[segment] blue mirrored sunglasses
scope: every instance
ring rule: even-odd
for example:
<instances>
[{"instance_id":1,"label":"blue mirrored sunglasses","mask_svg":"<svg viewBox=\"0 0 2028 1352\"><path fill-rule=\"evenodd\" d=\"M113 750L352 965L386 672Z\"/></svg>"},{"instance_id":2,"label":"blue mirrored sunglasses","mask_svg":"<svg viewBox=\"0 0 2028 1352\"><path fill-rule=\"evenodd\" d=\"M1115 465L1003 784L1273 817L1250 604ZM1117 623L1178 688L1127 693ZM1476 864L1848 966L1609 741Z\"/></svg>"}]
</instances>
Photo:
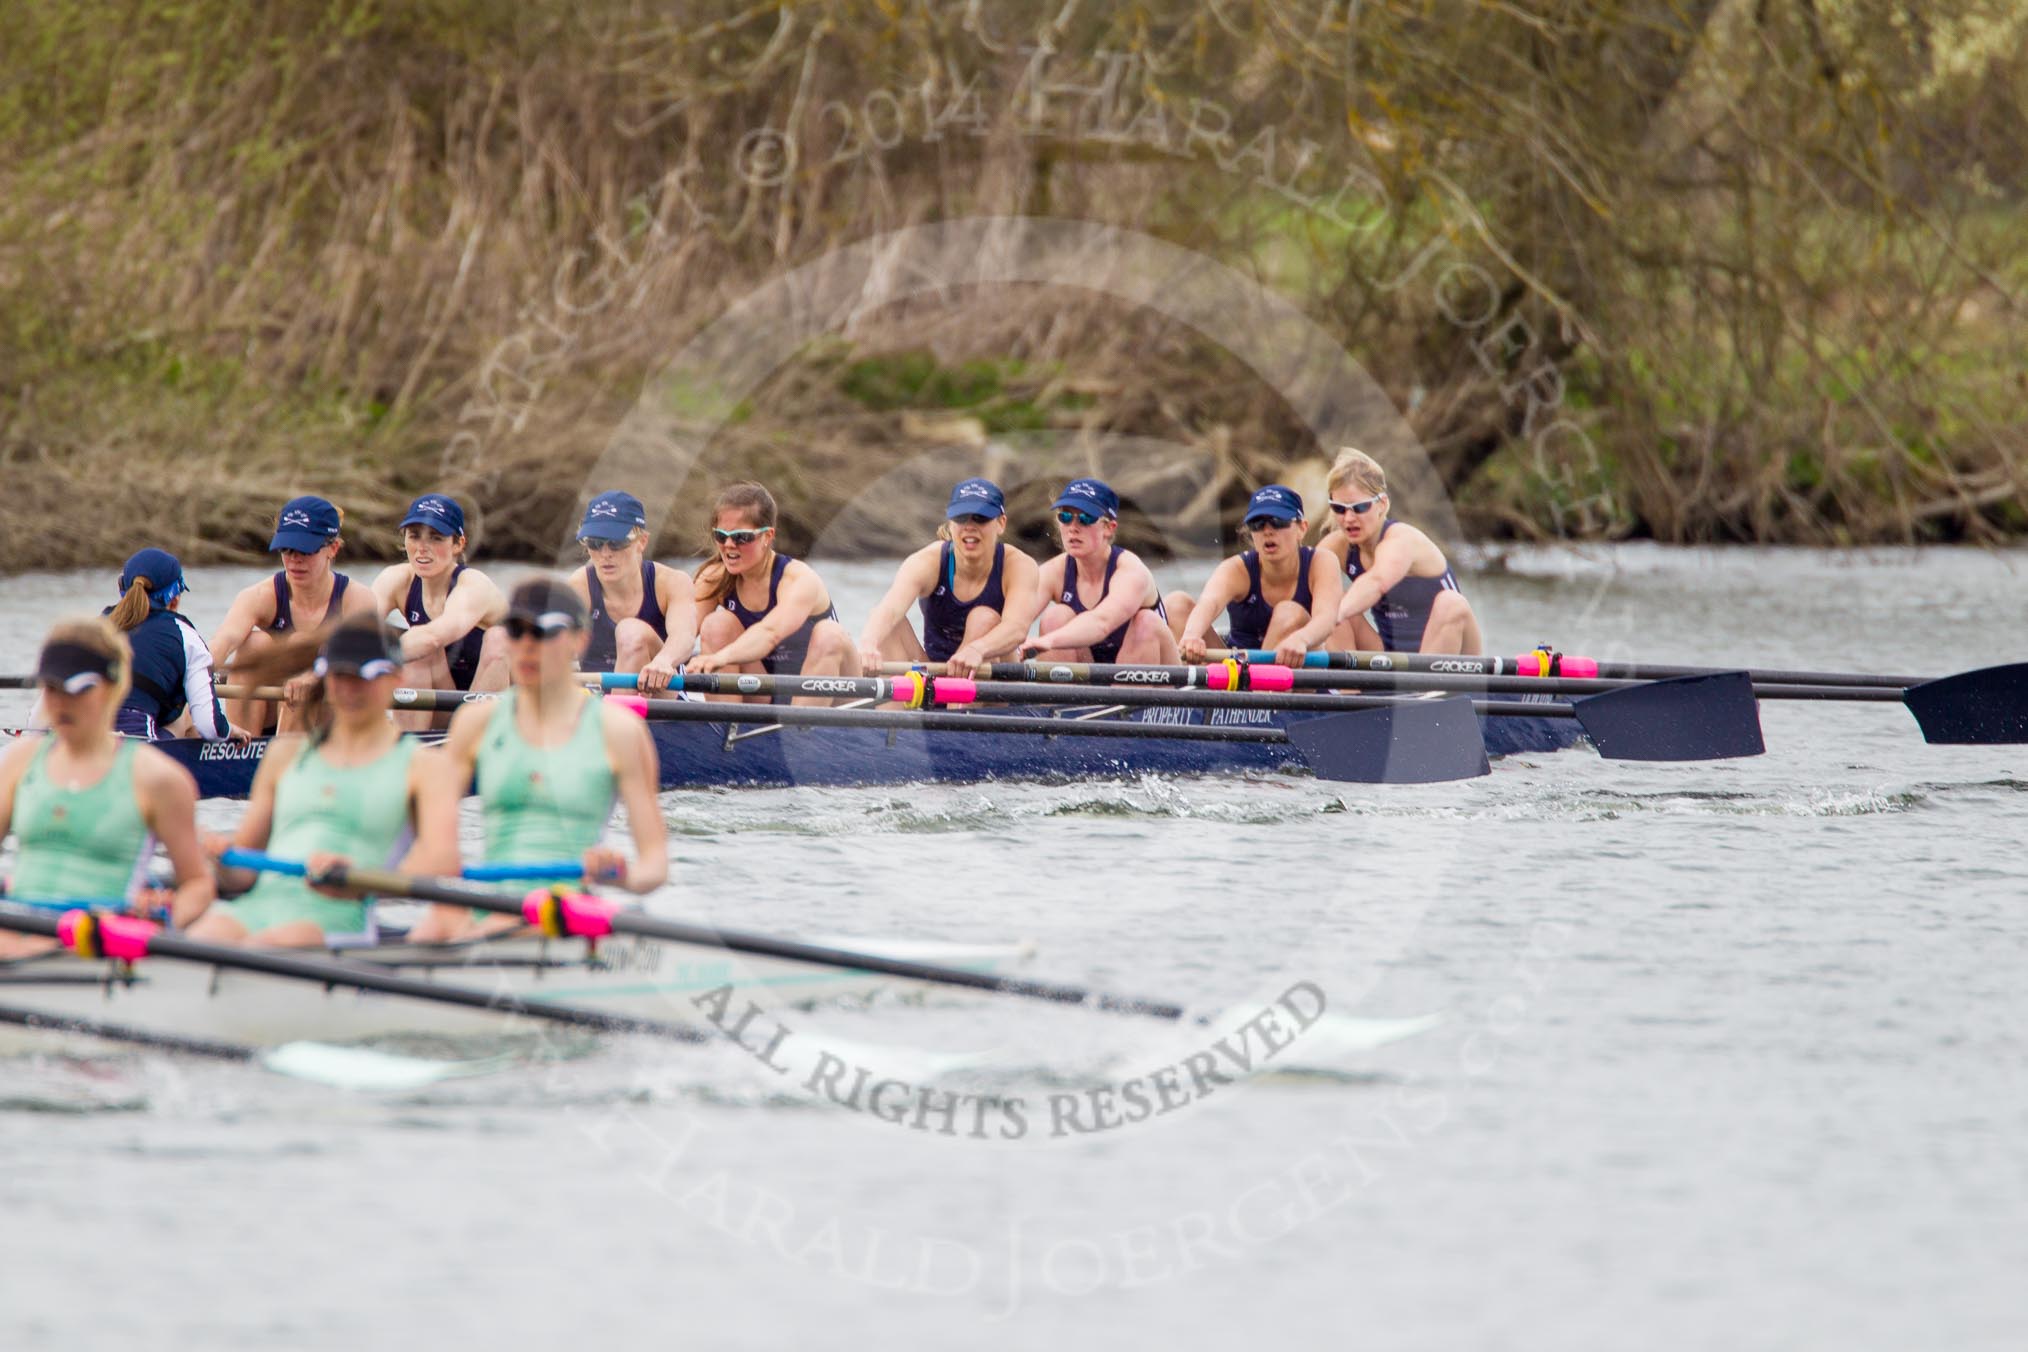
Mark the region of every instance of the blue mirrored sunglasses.
<instances>
[{"instance_id":1,"label":"blue mirrored sunglasses","mask_svg":"<svg viewBox=\"0 0 2028 1352\"><path fill-rule=\"evenodd\" d=\"M1056 512L1056 519L1062 524L1068 525L1074 523L1087 527L1095 525L1100 518L1093 514L1075 509L1061 509Z\"/></svg>"}]
</instances>

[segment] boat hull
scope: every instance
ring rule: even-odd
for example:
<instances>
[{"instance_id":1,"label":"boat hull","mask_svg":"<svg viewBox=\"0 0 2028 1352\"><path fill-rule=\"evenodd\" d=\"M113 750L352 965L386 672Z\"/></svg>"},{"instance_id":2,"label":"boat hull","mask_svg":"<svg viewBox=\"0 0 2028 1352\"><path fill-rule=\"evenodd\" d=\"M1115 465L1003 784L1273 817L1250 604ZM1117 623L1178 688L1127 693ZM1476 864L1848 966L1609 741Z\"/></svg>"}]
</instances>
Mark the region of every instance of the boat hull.
<instances>
[{"instance_id":1,"label":"boat hull","mask_svg":"<svg viewBox=\"0 0 2028 1352\"><path fill-rule=\"evenodd\" d=\"M992 780L1062 780L1147 774L1182 775L1259 772L1303 768L1302 755L1287 743L1208 741L1021 733L736 725L715 722L654 720L650 724L659 753L662 789L816 786L877 786L929 782L971 783ZM194 773L202 797L245 797L267 746L263 739L246 746L173 738L155 745ZM1577 722L1568 718L1481 717L1481 732L1490 756L1552 751L1574 745L1583 736ZM1131 710L1108 722L1285 729L1291 721L1325 715L1258 710L1156 707ZM1033 715L1030 709L978 710L974 716L986 721L999 713Z\"/></svg>"},{"instance_id":2,"label":"boat hull","mask_svg":"<svg viewBox=\"0 0 2028 1352\"><path fill-rule=\"evenodd\" d=\"M298 1041L339 1042L417 1034L456 1037L567 1028L511 1015L411 998L323 986L310 982L157 958L128 967L56 953L0 964L0 1004L35 1010L53 1021L80 1020L144 1029L151 1034L262 1046ZM562 1004L695 1027L706 1021L696 997L731 984L740 993L735 1012L750 998L772 1012L821 1001L922 993L930 986L897 978L681 944L609 935L589 957L583 941L514 938L447 945L389 945L316 956L468 989L509 994L530 1004ZM835 939L835 946L977 971L1007 971L1033 954L1031 943L975 944ZM47 1050L52 1031L0 1023L0 1051Z\"/></svg>"}]
</instances>

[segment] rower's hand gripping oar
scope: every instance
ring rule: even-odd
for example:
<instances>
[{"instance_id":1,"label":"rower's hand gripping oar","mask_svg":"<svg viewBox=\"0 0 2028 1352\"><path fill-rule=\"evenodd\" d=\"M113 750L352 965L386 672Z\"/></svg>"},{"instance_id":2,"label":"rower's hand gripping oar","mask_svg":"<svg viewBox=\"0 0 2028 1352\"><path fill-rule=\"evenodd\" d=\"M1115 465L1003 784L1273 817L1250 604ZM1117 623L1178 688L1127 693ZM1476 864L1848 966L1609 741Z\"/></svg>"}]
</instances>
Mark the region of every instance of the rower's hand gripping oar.
<instances>
[{"instance_id":1,"label":"rower's hand gripping oar","mask_svg":"<svg viewBox=\"0 0 2028 1352\"><path fill-rule=\"evenodd\" d=\"M1219 1014L1193 1015L1179 1002L1115 994L1075 985L1023 979L753 933L692 924L622 908L617 903L556 888L533 891L521 899L406 875L354 867L330 871L317 881L369 891L517 915L552 936L596 938L613 933L716 948L1014 996L1111 1013L1215 1026ZM1321 1010L1304 1035L1330 1054L1375 1047L1435 1025L1435 1018L1372 1021ZM259 856L248 853L228 861L249 868Z\"/></svg>"}]
</instances>

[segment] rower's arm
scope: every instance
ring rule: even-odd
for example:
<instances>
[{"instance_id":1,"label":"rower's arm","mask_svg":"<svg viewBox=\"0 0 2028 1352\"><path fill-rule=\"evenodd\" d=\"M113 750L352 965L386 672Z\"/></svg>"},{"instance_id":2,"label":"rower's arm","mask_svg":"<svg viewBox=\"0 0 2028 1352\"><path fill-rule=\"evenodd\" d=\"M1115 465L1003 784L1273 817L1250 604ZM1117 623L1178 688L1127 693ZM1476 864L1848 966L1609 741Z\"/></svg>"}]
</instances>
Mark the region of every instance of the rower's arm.
<instances>
[{"instance_id":1,"label":"rower's arm","mask_svg":"<svg viewBox=\"0 0 2028 1352\"><path fill-rule=\"evenodd\" d=\"M941 545L934 545L917 551L904 560L887 592L871 612L859 636L858 646L865 655L877 653L897 624L901 623L910 607L935 587L937 561L941 558Z\"/></svg>"},{"instance_id":2,"label":"rower's arm","mask_svg":"<svg viewBox=\"0 0 2028 1352\"><path fill-rule=\"evenodd\" d=\"M1336 622L1343 623L1368 612L1396 585L1407 575L1413 561L1414 549L1413 541L1402 533L1398 525L1376 546L1374 564L1363 571L1345 590L1336 613Z\"/></svg>"},{"instance_id":3,"label":"rower's arm","mask_svg":"<svg viewBox=\"0 0 2028 1352\"><path fill-rule=\"evenodd\" d=\"M694 581L689 572L658 563L655 570L658 602L664 615L667 639L651 663L664 666L672 672L689 658L695 645L698 629L698 617L694 591Z\"/></svg>"},{"instance_id":4,"label":"rower's arm","mask_svg":"<svg viewBox=\"0 0 2028 1352\"><path fill-rule=\"evenodd\" d=\"M1342 565L1334 554L1318 548L1313 554L1310 567L1311 621L1293 636L1302 641L1309 652L1324 648L1338 623L1338 615L1345 589Z\"/></svg>"},{"instance_id":5,"label":"rower's arm","mask_svg":"<svg viewBox=\"0 0 2028 1352\"><path fill-rule=\"evenodd\" d=\"M440 748L422 747L413 754L409 772L409 789L415 838L397 866L401 872L414 876L456 876L462 869L457 831L463 785L456 780L452 758Z\"/></svg>"},{"instance_id":6,"label":"rower's arm","mask_svg":"<svg viewBox=\"0 0 2028 1352\"><path fill-rule=\"evenodd\" d=\"M136 785L142 798L143 816L153 838L163 847L175 871L176 886L169 904L171 923L176 928L186 927L208 908L217 895L217 885L197 832L195 815L198 798L195 781L188 771L152 747L140 749L135 766Z\"/></svg>"},{"instance_id":7,"label":"rower's arm","mask_svg":"<svg viewBox=\"0 0 2028 1352\"><path fill-rule=\"evenodd\" d=\"M412 575L409 565L404 563L387 566L374 579L371 588L376 616L384 620L391 613L402 614L405 622L405 594L407 585Z\"/></svg>"},{"instance_id":8,"label":"rower's arm","mask_svg":"<svg viewBox=\"0 0 2028 1352\"><path fill-rule=\"evenodd\" d=\"M1000 622L975 642L983 659L1010 652L1027 637L1047 599L1040 585L1040 566L1027 554L1009 546L1004 557L1002 589L1006 601Z\"/></svg>"},{"instance_id":9,"label":"rower's arm","mask_svg":"<svg viewBox=\"0 0 2028 1352\"><path fill-rule=\"evenodd\" d=\"M294 760L304 742L304 737L294 734L274 738L262 760L250 790L247 807L231 837L212 835L206 839L207 852L214 858L227 846L257 851L265 850L271 835L276 792L280 777ZM216 872L219 893L236 896L254 886L258 876L254 870L218 865Z\"/></svg>"},{"instance_id":10,"label":"rower's arm","mask_svg":"<svg viewBox=\"0 0 2028 1352\"><path fill-rule=\"evenodd\" d=\"M634 847L634 858L626 864L622 886L638 895L651 892L663 885L668 875L666 827L656 796L659 785L659 762L647 723L642 717L618 706L602 703L600 709L609 761L615 772L617 796L625 810Z\"/></svg>"},{"instance_id":11,"label":"rower's arm","mask_svg":"<svg viewBox=\"0 0 2028 1352\"><path fill-rule=\"evenodd\" d=\"M16 790L27 764L39 743L36 737L22 737L15 740L0 758L0 840L4 840L11 827L11 819Z\"/></svg>"},{"instance_id":12,"label":"rower's arm","mask_svg":"<svg viewBox=\"0 0 2028 1352\"><path fill-rule=\"evenodd\" d=\"M756 624L746 629L739 637L716 653L720 668L763 660L784 640L799 628L814 614L823 608L824 589L816 573L798 560L785 571L774 608Z\"/></svg>"},{"instance_id":13,"label":"rower's arm","mask_svg":"<svg viewBox=\"0 0 2028 1352\"><path fill-rule=\"evenodd\" d=\"M1085 648L1102 641L1112 632L1130 621L1144 606L1147 594L1153 585L1152 574L1134 554L1123 554L1115 570L1111 587L1099 603L1045 636L1047 648ZM1066 578L1076 563L1065 559Z\"/></svg>"},{"instance_id":14,"label":"rower's arm","mask_svg":"<svg viewBox=\"0 0 2028 1352\"><path fill-rule=\"evenodd\" d=\"M232 728L215 691L211 652L195 629L179 623L177 627L183 641L185 673L183 692L193 730L204 740L223 740L232 734Z\"/></svg>"},{"instance_id":15,"label":"rower's arm","mask_svg":"<svg viewBox=\"0 0 2028 1352\"><path fill-rule=\"evenodd\" d=\"M225 617L210 640L209 651L213 667L224 668L239 647L257 626L274 621L272 584L265 580L245 588L236 596Z\"/></svg>"},{"instance_id":16,"label":"rower's arm","mask_svg":"<svg viewBox=\"0 0 2028 1352\"><path fill-rule=\"evenodd\" d=\"M1186 622L1182 639L1204 641L1211 635L1218 614L1242 594L1246 585L1246 565L1236 555L1221 562L1207 581Z\"/></svg>"},{"instance_id":17,"label":"rower's arm","mask_svg":"<svg viewBox=\"0 0 2028 1352\"><path fill-rule=\"evenodd\" d=\"M436 654L478 628L490 618L503 616L507 605L496 585L482 575L467 570L446 600L443 612L434 619L406 630L400 638L403 661L416 661Z\"/></svg>"}]
</instances>

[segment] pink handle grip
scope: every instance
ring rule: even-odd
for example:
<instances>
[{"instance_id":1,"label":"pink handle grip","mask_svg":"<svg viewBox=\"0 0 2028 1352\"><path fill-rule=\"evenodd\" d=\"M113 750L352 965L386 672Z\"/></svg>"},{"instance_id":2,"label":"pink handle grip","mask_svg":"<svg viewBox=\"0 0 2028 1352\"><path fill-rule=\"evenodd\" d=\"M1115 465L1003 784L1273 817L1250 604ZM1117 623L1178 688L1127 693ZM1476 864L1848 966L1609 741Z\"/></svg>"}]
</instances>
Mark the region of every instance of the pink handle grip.
<instances>
[{"instance_id":1,"label":"pink handle grip","mask_svg":"<svg viewBox=\"0 0 2028 1352\"><path fill-rule=\"evenodd\" d=\"M1295 689L1294 670L1286 666L1274 664L1261 664L1247 667L1247 687L1253 690L1271 692L1286 692Z\"/></svg>"},{"instance_id":2,"label":"pink handle grip","mask_svg":"<svg viewBox=\"0 0 2028 1352\"><path fill-rule=\"evenodd\" d=\"M97 949L108 957L132 961L147 956L151 939L159 928L155 923L138 917L107 914L92 916L87 912L75 910L63 913L58 922L58 937L63 946L77 950L77 930L84 921L95 921Z\"/></svg>"},{"instance_id":3,"label":"pink handle grip","mask_svg":"<svg viewBox=\"0 0 2028 1352\"><path fill-rule=\"evenodd\" d=\"M523 916L528 924L544 927L545 912L554 900L559 927L566 934L582 937L599 937L613 932L612 919L621 909L618 904L592 895L576 893L553 894L547 889L536 889L525 895L522 907Z\"/></svg>"},{"instance_id":4,"label":"pink handle grip","mask_svg":"<svg viewBox=\"0 0 2028 1352\"><path fill-rule=\"evenodd\" d=\"M1595 678L1599 672L1596 659L1576 656L1562 656L1557 659L1557 673L1560 677L1578 679ZM1540 656L1532 653L1519 656L1516 661L1517 672L1523 676L1546 676Z\"/></svg>"},{"instance_id":5,"label":"pink handle grip","mask_svg":"<svg viewBox=\"0 0 2028 1352\"><path fill-rule=\"evenodd\" d=\"M648 712L647 699L634 695L610 693L604 696L606 702L628 710L645 719Z\"/></svg>"},{"instance_id":6,"label":"pink handle grip","mask_svg":"<svg viewBox=\"0 0 2028 1352\"><path fill-rule=\"evenodd\" d=\"M977 683L969 679L941 677L932 680L930 702L940 704L967 704L977 702Z\"/></svg>"}]
</instances>

